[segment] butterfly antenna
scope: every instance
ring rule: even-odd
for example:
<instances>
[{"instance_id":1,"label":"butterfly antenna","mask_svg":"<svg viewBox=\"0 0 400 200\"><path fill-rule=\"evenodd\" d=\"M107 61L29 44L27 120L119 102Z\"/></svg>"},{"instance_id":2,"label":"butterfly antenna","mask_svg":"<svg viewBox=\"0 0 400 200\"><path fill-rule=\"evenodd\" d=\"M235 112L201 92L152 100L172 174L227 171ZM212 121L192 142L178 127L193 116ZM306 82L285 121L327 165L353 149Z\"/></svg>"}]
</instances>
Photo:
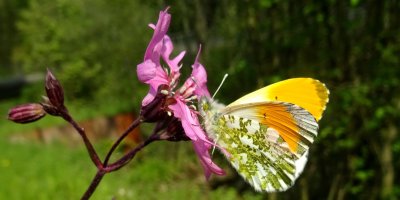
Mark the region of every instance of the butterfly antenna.
<instances>
[{"instance_id":1,"label":"butterfly antenna","mask_svg":"<svg viewBox=\"0 0 400 200\"><path fill-rule=\"evenodd\" d=\"M220 84L215 92L212 97L213 100L215 96L218 92L222 86L224 82L228 76L228 74L225 74Z\"/></svg>"}]
</instances>

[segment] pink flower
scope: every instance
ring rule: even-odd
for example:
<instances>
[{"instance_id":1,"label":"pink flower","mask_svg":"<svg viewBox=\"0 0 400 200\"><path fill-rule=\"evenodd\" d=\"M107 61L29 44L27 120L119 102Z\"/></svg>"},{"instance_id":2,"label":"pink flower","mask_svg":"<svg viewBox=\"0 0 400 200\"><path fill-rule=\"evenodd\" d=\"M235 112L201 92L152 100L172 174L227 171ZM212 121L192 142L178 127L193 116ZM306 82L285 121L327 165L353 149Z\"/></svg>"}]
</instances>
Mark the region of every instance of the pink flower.
<instances>
[{"instance_id":1,"label":"pink flower","mask_svg":"<svg viewBox=\"0 0 400 200\"><path fill-rule=\"evenodd\" d=\"M195 150L199 158L204 169L206 178L209 178L212 173L219 175L223 175L224 171L215 164L211 159L209 152L213 145L212 141L206 135L199 122L197 115L198 114L194 107L202 96L211 97L206 85L207 81L207 75L203 66L198 61L201 49L200 48L192 68L193 70L191 75L178 90L176 88L180 75L179 71L181 67L180 63L186 52L184 51L174 58L170 58L173 50L173 44L169 36L166 34L169 27L171 17L167 9L160 12L158 21L156 25L150 25L154 30L153 36L146 50L144 61L137 66L137 74L140 81L150 86L149 92L142 102L142 106L146 106L154 100L160 85L167 85L167 87L160 92L166 94L166 98L174 100L166 104L167 112L171 112L174 116L179 119L187 137L192 141ZM168 68L162 68L163 63Z\"/></svg>"}]
</instances>

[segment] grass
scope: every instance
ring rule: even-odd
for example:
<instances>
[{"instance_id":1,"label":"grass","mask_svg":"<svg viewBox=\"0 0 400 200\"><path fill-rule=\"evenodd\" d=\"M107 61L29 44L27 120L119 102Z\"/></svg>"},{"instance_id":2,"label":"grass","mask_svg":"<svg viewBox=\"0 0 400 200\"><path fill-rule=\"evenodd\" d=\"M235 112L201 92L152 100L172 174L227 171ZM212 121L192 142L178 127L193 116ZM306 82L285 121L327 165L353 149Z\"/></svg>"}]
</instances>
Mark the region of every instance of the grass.
<instances>
[{"instance_id":1,"label":"grass","mask_svg":"<svg viewBox=\"0 0 400 200\"><path fill-rule=\"evenodd\" d=\"M189 142L181 143L159 142L150 145L142 152L126 167L116 172L106 175L95 192L92 199L196 199L261 199L262 196L252 193L239 195L233 187L222 187L212 191L205 180L200 166ZM79 199L86 189L95 173L95 169L82 145L81 148L71 147L60 144L53 144L45 145L38 143L10 143L5 137L1 137L0 144L1 153L0 158L0 199L38 199L42 200L53 199ZM101 148L101 152L105 152L105 144L96 144L96 148Z\"/></svg>"}]
</instances>

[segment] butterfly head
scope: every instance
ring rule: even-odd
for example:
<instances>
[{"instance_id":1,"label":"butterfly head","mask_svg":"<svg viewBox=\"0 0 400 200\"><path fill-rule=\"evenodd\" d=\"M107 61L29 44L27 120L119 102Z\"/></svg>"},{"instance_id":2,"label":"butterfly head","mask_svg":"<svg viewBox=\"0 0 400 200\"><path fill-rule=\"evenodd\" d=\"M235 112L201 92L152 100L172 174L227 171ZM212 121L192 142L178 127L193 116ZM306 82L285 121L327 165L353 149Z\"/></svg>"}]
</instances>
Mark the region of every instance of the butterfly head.
<instances>
[{"instance_id":1,"label":"butterfly head","mask_svg":"<svg viewBox=\"0 0 400 200\"><path fill-rule=\"evenodd\" d=\"M206 97L202 97L199 102L199 103L198 107L201 115L204 119L207 116L212 116L216 115L226 106L210 98Z\"/></svg>"}]
</instances>

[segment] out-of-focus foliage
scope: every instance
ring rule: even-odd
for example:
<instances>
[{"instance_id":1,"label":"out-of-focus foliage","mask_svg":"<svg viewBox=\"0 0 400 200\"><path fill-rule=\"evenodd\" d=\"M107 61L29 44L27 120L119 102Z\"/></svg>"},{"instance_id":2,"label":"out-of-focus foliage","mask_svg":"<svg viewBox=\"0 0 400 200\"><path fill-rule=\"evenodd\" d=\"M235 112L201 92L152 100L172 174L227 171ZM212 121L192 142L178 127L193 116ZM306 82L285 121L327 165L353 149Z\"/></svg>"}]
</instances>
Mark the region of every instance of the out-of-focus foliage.
<instances>
[{"instance_id":1,"label":"out-of-focus foliage","mask_svg":"<svg viewBox=\"0 0 400 200\"><path fill-rule=\"evenodd\" d=\"M25 0L13 0L15 1L7 0L2 0L0 3L0 77L3 77L13 71L12 64L12 52L15 46L18 41L16 25L15 25L18 18L18 12L22 9L26 7L27 1Z\"/></svg>"},{"instance_id":2,"label":"out-of-focus foliage","mask_svg":"<svg viewBox=\"0 0 400 200\"><path fill-rule=\"evenodd\" d=\"M117 1L95 0L84 1L74 0L70 1L58 0L54 1L38 0L31 0L27 9L22 11L17 26L21 34L21 43L15 51L14 56L15 62L23 66L24 72L44 71L48 67L54 70L56 75L60 78L71 101L83 100L87 103L103 103L109 101L116 106L127 103L129 108L133 104L128 102L140 102L140 97L133 99L132 94L138 89L135 74L135 66L141 59L147 44L146 38L151 37L151 32L146 25L157 13L156 9L152 12L146 5L136 1ZM126 105L121 106L126 109Z\"/></svg>"},{"instance_id":3,"label":"out-of-focus foliage","mask_svg":"<svg viewBox=\"0 0 400 200\"><path fill-rule=\"evenodd\" d=\"M209 0L179 1L164 3L160 1L141 2L137 1L75 0L65 1L28 0L27 9L11 12L19 14L16 34L20 38L9 44L8 53L12 48L13 56L9 63L22 68L27 72L42 71L47 67L51 67L64 85L71 102L82 101L117 107L126 102L138 108L146 88L135 81L135 66L140 62L152 32L146 27L147 23L156 21L159 10L169 4L172 15L171 36L178 50L188 49L188 55L184 63L184 70L190 71L190 65L200 42L203 47L201 60L208 70L210 91L217 87L224 73L228 72L230 76L217 96L221 101L227 103L244 94L273 82L292 77L314 77L326 83L331 92L330 101L321 123L320 135L311 150L309 163L294 187L287 192L267 196L283 198L322 199L395 199L400 197L400 177L396 169L400 169L400 141L399 137L400 109L400 2L395 0L374 1L370 0L279 1L273 0L233 1L223 0L217 1Z\"/></svg>"}]
</instances>

